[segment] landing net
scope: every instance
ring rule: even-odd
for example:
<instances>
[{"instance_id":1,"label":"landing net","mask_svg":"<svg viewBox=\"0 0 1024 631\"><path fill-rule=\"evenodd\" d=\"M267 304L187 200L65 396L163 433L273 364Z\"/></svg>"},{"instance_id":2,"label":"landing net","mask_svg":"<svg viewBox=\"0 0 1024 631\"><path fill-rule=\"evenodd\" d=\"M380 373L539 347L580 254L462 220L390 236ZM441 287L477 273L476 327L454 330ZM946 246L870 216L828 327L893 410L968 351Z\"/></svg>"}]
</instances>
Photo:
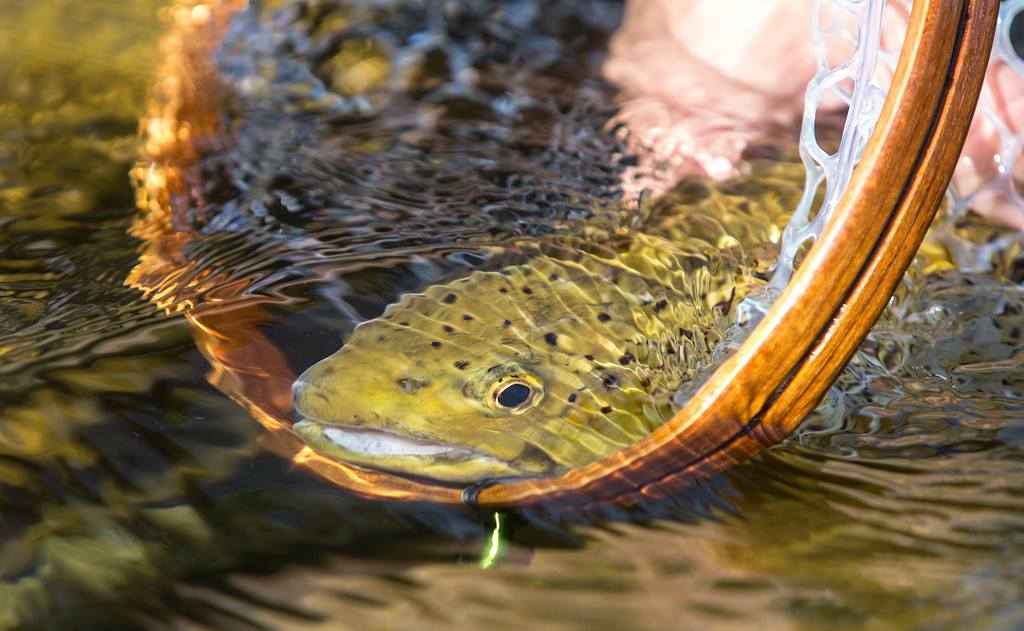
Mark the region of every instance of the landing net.
<instances>
[{"instance_id":1,"label":"landing net","mask_svg":"<svg viewBox=\"0 0 1024 631\"><path fill-rule=\"evenodd\" d=\"M786 285L798 263L798 254L821 233L834 211L863 152L881 111L897 63L912 0L816 0L813 11L813 44L818 70L806 89L800 140L800 155L806 170L805 191L784 233L777 268L766 292L748 299L742 320L757 320ZM950 227L971 208L1020 224L1024 213L1024 200L1019 189L1024 170L1020 160L1024 134L1014 111L1024 109L1024 62L1013 46L1014 35L1021 46L1024 20L1015 20L1024 8L1024 0L1002 2L994 47L969 141L947 194L947 212L936 234L949 247L958 265L965 270L986 270L992 255L1020 236L1011 234L981 246L960 239ZM830 151L820 134L819 113L845 107L847 112L839 146Z\"/></svg>"}]
</instances>

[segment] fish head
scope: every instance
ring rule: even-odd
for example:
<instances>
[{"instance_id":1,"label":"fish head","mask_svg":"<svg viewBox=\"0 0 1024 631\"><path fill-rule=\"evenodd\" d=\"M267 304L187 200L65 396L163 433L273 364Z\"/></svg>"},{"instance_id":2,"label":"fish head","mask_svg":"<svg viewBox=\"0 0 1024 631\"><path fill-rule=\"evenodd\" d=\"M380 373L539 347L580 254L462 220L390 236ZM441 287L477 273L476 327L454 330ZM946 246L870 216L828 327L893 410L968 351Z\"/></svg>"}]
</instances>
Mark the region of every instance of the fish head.
<instances>
[{"instance_id":1,"label":"fish head","mask_svg":"<svg viewBox=\"0 0 1024 631\"><path fill-rule=\"evenodd\" d=\"M302 419L293 428L317 452L337 460L368 467L451 482L553 475L615 452L648 430L630 432L622 428L648 412L651 397L637 385L643 380L636 371L619 370L614 388L608 388L609 376L587 349L600 347L612 355L598 332L579 326L580 308L562 300L552 301L541 284L529 298L533 311L524 310L522 296L514 296L515 282L508 274L477 272L453 284L430 287L424 294L407 294L380 317L360 324L342 349L306 370L293 385L293 402ZM543 326L539 326L538 309L544 313Z\"/></svg>"}]
</instances>

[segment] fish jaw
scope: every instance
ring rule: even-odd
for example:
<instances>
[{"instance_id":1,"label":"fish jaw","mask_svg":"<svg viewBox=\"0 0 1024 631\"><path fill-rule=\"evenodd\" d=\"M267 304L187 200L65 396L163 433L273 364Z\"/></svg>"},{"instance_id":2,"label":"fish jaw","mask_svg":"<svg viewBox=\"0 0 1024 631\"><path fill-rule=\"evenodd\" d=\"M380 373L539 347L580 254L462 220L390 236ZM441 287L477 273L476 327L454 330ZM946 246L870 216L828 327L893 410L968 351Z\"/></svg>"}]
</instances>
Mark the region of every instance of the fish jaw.
<instances>
[{"instance_id":1,"label":"fish jaw","mask_svg":"<svg viewBox=\"0 0 1024 631\"><path fill-rule=\"evenodd\" d=\"M488 454L438 440L410 437L387 431L322 423L304 418L293 426L293 430L312 448L322 455L341 461L361 466L447 482L466 483L496 478L534 476L541 472L527 470Z\"/></svg>"},{"instance_id":2,"label":"fish jaw","mask_svg":"<svg viewBox=\"0 0 1024 631\"><path fill-rule=\"evenodd\" d=\"M438 377L418 373L417 379L434 383L424 385L413 394L403 392L396 382L402 372L393 368L393 364L411 364L396 352L385 357L360 351L360 346L350 341L349 345L306 370L293 384L293 406L301 419L292 429L313 449L326 457L356 465L448 482L471 482L504 477L532 477L551 474L558 464L530 449L525 439L507 431L465 398L462 388Z\"/></svg>"}]
</instances>

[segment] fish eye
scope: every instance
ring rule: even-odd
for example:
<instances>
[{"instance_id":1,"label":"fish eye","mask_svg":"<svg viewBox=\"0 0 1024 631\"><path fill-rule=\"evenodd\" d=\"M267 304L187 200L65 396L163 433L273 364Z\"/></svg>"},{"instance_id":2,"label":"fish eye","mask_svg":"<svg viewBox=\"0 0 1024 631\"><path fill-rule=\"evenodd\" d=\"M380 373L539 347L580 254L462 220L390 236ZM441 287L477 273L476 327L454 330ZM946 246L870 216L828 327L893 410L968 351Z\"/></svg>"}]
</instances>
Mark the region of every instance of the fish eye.
<instances>
[{"instance_id":1,"label":"fish eye","mask_svg":"<svg viewBox=\"0 0 1024 631\"><path fill-rule=\"evenodd\" d=\"M492 411L502 414L519 414L532 408L544 399L544 386L540 378L515 362L504 362L490 367L483 371L479 378L470 380L465 383L463 391L466 396L480 402Z\"/></svg>"},{"instance_id":2,"label":"fish eye","mask_svg":"<svg viewBox=\"0 0 1024 631\"><path fill-rule=\"evenodd\" d=\"M524 383L514 382L504 386L494 397L498 404L506 408L515 408L520 406L529 401L533 394L533 389Z\"/></svg>"}]
</instances>

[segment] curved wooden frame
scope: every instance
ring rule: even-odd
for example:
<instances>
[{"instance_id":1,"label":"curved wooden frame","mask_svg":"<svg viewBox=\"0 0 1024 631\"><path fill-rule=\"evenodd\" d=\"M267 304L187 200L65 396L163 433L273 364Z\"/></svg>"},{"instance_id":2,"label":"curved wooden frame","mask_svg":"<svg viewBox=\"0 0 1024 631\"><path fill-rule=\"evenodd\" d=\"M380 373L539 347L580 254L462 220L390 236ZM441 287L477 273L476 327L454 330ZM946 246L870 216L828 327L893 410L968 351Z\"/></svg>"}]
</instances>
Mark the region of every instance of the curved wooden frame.
<instances>
[{"instance_id":1,"label":"curved wooden frame","mask_svg":"<svg viewBox=\"0 0 1024 631\"><path fill-rule=\"evenodd\" d=\"M874 132L833 217L772 309L734 354L725 361L697 393L672 419L635 445L605 459L549 479L502 481L460 489L364 469L327 459L306 448L288 427L290 373L283 357L257 334L262 310L248 298L248 306L214 305L188 314L197 328L197 341L215 368L213 382L243 405L272 433L271 448L355 493L374 498L474 504L486 508L545 505L556 510L629 503L664 496L752 456L786 438L819 401L874 324L914 256L942 200L965 139L982 84L998 15L998 0L916 0L890 91ZM254 360L261 370L245 366Z\"/></svg>"},{"instance_id":2,"label":"curved wooden frame","mask_svg":"<svg viewBox=\"0 0 1024 631\"><path fill-rule=\"evenodd\" d=\"M647 438L619 454L551 480L504 483L481 490L475 499L480 505L500 507L550 501L587 505L661 496L693 480L751 456L788 436L821 398L875 323L915 254L941 202L964 142L982 85L998 15L998 0L918 0L914 5L900 59L878 123L834 215L775 305L742 345L676 415Z\"/></svg>"}]
</instances>

